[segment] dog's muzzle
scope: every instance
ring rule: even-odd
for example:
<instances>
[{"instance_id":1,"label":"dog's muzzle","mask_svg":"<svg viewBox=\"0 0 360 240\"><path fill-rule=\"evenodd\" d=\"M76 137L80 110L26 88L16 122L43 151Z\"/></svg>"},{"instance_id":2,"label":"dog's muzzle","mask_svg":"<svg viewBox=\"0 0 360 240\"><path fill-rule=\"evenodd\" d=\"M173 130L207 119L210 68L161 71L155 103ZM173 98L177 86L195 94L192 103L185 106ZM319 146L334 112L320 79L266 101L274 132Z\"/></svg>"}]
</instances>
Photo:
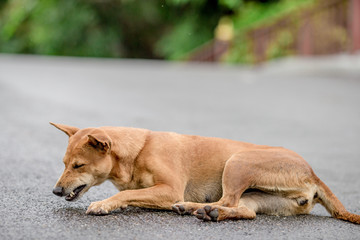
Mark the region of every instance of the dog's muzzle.
<instances>
[{"instance_id":1,"label":"dog's muzzle","mask_svg":"<svg viewBox=\"0 0 360 240\"><path fill-rule=\"evenodd\" d=\"M53 189L53 193L58 196L61 197L65 196L65 200L70 201L74 201L72 200L78 199L79 196L83 189L85 189L86 185L87 184L84 184L74 189L73 191L68 194L65 193L65 189L62 187L56 187Z\"/></svg>"}]
</instances>

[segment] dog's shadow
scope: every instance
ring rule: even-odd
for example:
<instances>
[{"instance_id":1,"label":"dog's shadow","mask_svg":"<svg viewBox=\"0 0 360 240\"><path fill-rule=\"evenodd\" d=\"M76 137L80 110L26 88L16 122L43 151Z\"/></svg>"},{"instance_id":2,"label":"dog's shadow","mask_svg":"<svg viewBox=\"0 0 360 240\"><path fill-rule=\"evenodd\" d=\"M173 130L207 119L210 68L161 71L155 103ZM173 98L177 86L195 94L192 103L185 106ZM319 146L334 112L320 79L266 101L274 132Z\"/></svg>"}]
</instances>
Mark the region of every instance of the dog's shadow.
<instances>
[{"instance_id":1,"label":"dog's shadow","mask_svg":"<svg viewBox=\"0 0 360 240\"><path fill-rule=\"evenodd\" d=\"M169 211L164 210L150 209L135 207L128 207L128 208L121 210L116 210L106 215L101 215L97 217L105 217L109 218L122 216L123 217L140 217L140 218L146 215L152 214L153 215L167 215L165 216L173 215L177 215L175 212ZM54 215L58 215L62 218L79 218L90 217L94 217L94 215L87 215L86 212L87 208L85 207L65 207L61 208L55 209L53 211Z\"/></svg>"},{"instance_id":2,"label":"dog's shadow","mask_svg":"<svg viewBox=\"0 0 360 240\"><path fill-rule=\"evenodd\" d=\"M53 212L54 215L56 215L64 217L75 217L80 216L85 214L86 210L85 208L81 207L64 207L62 208L54 209Z\"/></svg>"},{"instance_id":3,"label":"dog's shadow","mask_svg":"<svg viewBox=\"0 0 360 240\"><path fill-rule=\"evenodd\" d=\"M121 210L116 210L107 215L87 215L86 213L87 207L80 207L65 207L53 210L54 214L61 219L61 221L67 224L74 224L74 220L69 222L69 219L75 220L76 224L80 223L87 224L107 224L111 222L118 224L129 222L143 223L147 222L163 224L164 222L171 223L177 223L180 216L176 213L171 211L135 207L131 207ZM327 222L331 224L336 223L337 220L330 217L331 216L315 215L311 214L307 215L287 216L288 217L271 216L259 214L255 220L228 220L210 224L237 224L237 222L242 222L242 224L254 224L250 222L256 221L260 225L272 226L278 228L279 224L282 226L287 226L291 227L295 224L304 227L319 224L319 222ZM192 224L199 221L194 216L186 215L181 217L181 221ZM207 222L205 223L209 224L211 223Z\"/></svg>"}]
</instances>

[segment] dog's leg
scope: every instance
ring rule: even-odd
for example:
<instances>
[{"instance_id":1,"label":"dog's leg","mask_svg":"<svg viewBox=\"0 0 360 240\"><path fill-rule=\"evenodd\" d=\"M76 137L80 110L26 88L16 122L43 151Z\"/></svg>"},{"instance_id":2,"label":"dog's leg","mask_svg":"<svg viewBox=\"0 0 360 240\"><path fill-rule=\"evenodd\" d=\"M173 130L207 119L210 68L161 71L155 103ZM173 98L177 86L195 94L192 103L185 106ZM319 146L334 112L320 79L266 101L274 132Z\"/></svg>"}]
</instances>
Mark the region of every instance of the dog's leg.
<instances>
[{"instance_id":1,"label":"dog's leg","mask_svg":"<svg viewBox=\"0 0 360 240\"><path fill-rule=\"evenodd\" d=\"M240 199L238 207L226 207L215 205L208 205L195 211L194 215L198 218L205 221L220 221L228 219L234 220L243 219L254 219L257 213L271 215L276 215L287 216L297 214L305 214L309 213L313 206L312 202L306 201L305 202L303 197L295 198L285 197L280 195L276 195L263 192L251 192L247 193L244 193Z\"/></svg>"},{"instance_id":2,"label":"dog's leg","mask_svg":"<svg viewBox=\"0 0 360 240\"><path fill-rule=\"evenodd\" d=\"M173 210L178 213L183 214L193 213L198 209L203 208L208 205L213 206L218 206L232 208L237 208L244 191L250 188L262 190L268 192L276 192L280 193L286 198L309 203L314 194L314 184L311 179L313 177L311 169L300 157L292 152L282 149L269 150L264 149L239 152L232 156L226 163L224 168L222 181L223 195L221 199L217 202L211 203L192 203L190 202L178 203L173 206ZM237 216L236 209L230 211ZM280 206L279 215L282 215ZM222 207L221 211L227 212ZM252 214L245 215L252 217Z\"/></svg>"},{"instance_id":3,"label":"dog's leg","mask_svg":"<svg viewBox=\"0 0 360 240\"><path fill-rule=\"evenodd\" d=\"M251 164L240 160L238 155L234 155L229 159L228 159L225 165L223 173L222 185L223 191L223 196L218 202L210 203L179 202L179 203L173 205L172 209L177 213L182 215L194 213L197 209L203 208L208 205L212 206L237 207L240 198L242 194L251 184L252 179L248 174L251 169Z\"/></svg>"},{"instance_id":4,"label":"dog's leg","mask_svg":"<svg viewBox=\"0 0 360 240\"><path fill-rule=\"evenodd\" d=\"M173 203L179 201L183 201L183 197L182 192L164 184L142 189L134 190L127 190L120 192L113 196L109 198L102 201L96 202L91 203L86 213L94 215L104 215L109 213L114 210L124 208L128 206L133 206L147 208L153 208L158 209L171 210Z\"/></svg>"}]
</instances>

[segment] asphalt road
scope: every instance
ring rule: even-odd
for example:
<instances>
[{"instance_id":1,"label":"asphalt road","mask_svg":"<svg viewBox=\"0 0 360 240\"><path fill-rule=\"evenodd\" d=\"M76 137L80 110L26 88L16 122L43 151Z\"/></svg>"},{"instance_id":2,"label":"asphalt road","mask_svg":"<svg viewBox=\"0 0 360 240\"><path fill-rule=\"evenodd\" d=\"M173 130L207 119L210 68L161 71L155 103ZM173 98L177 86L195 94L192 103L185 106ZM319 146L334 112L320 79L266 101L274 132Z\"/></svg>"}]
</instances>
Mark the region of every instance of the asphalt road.
<instances>
[{"instance_id":1,"label":"asphalt road","mask_svg":"<svg viewBox=\"0 0 360 240\"><path fill-rule=\"evenodd\" d=\"M311 215L304 216L282 217L260 215L254 220L214 222L203 222L191 216L182 217L171 212L132 208L105 216L85 216L86 207L93 201L103 200L117 192L109 182L91 189L83 198L76 202L68 202L52 194L52 188L63 169L62 159L67 145L67 136L48 124L49 121L83 127L110 125L137 127L199 135L228 138L261 144L287 147L298 152L312 165L315 172L332 190L350 211L360 215L360 57L308 60L288 60L269 64L259 68L222 67L210 65L171 64L159 62L34 57L0 55L0 239L360 239L360 226L334 219L320 206L315 207Z\"/></svg>"}]
</instances>

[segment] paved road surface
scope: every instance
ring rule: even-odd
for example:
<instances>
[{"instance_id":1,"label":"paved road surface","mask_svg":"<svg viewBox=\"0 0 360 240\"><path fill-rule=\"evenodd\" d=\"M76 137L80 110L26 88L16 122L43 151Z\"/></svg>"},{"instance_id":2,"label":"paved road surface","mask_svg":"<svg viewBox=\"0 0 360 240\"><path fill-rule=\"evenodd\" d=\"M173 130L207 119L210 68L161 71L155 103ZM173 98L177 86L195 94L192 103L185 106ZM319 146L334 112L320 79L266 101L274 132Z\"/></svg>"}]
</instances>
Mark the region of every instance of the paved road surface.
<instances>
[{"instance_id":1,"label":"paved road surface","mask_svg":"<svg viewBox=\"0 0 360 240\"><path fill-rule=\"evenodd\" d=\"M259 215L256 220L246 221L202 222L191 216L182 217L170 212L132 208L101 217L85 215L85 211L90 202L104 199L116 193L115 188L108 183L92 189L78 202L70 203L51 194L52 188L63 169L62 159L67 143L67 136L47 123L50 121L83 127L108 125L130 126L192 134L221 137L263 144L287 147L300 153L313 167L318 176L324 180L350 211L360 214L360 79L359 58L338 57L333 59L307 60L288 60L270 64L257 69L197 65L180 65L155 62L60 58L46 58L26 56L0 56L0 220L0 239L360 239L360 226L330 218L326 211L320 206L316 207L310 216L282 217Z\"/></svg>"}]
</instances>

